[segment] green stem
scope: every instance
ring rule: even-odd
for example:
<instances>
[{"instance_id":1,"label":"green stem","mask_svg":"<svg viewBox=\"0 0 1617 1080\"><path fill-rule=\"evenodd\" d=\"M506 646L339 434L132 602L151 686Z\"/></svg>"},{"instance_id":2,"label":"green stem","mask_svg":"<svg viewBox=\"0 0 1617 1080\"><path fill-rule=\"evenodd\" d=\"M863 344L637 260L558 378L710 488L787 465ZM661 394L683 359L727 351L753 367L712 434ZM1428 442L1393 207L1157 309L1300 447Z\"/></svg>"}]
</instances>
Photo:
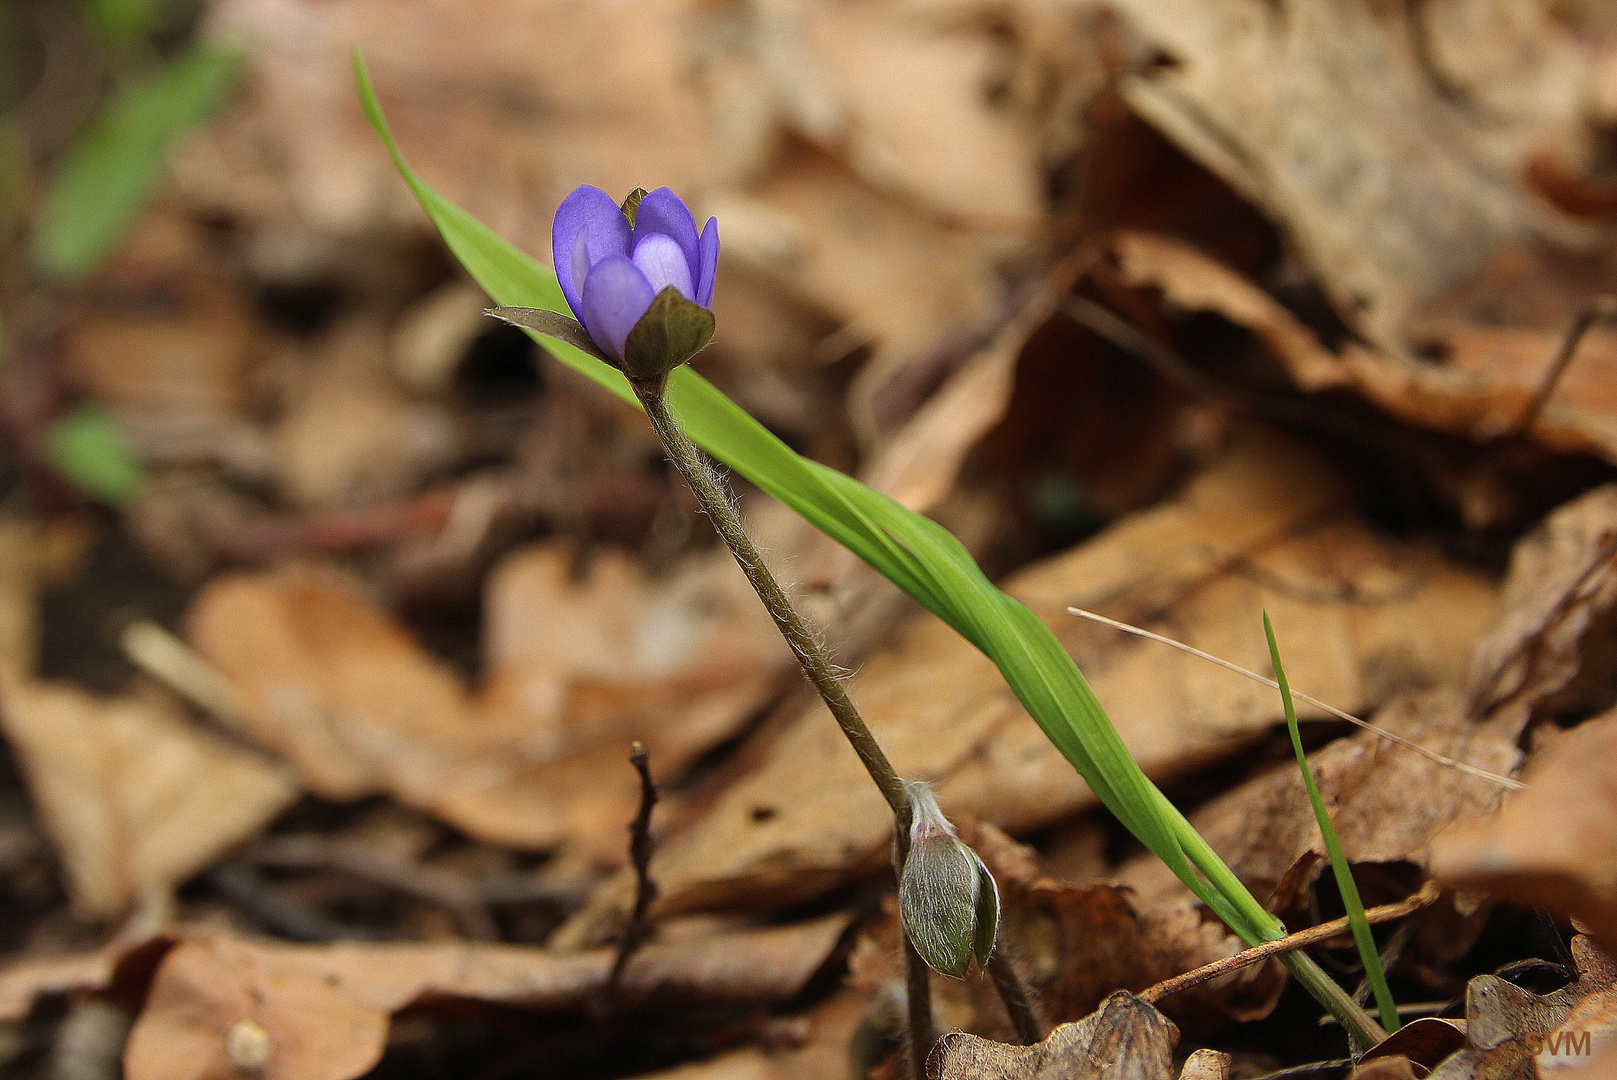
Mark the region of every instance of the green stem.
<instances>
[{"instance_id":1,"label":"green stem","mask_svg":"<svg viewBox=\"0 0 1617 1080\"><path fill-rule=\"evenodd\" d=\"M1332 979L1306 954L1299 951L1280 954L1278 958L1304 988L1337 1019L1348 1035L1355 1056L1362 1054L1386 1039L1387 1033L1351 996Z\"/></svg>"}]
</instances>

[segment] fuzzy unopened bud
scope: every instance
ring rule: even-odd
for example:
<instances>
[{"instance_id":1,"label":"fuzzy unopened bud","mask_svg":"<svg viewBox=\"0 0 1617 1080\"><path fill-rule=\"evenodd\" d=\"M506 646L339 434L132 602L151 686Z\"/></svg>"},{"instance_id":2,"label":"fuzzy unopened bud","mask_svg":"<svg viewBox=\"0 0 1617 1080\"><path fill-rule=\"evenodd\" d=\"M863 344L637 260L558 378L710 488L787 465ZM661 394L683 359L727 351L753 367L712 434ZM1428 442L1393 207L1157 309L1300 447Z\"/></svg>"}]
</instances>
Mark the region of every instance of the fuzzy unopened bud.
<instances>
[{"instance_id":1,"label":"fuzzy unopened bud","mask_svg":"<svg viewBox=\"0 0 1617 1080\"><path fill-rule=\"evenodd\" d=\"M964 977L973 958L983 968L994 950L999 916L999 897L996 883L977 853L957 838L955 829L944 817L929 787L923 782L906 782L911 810L910 849L902 871L899 892L900 915L905 930L920 956L935 970L957 978Z\"/></svg>"}]
</instances>

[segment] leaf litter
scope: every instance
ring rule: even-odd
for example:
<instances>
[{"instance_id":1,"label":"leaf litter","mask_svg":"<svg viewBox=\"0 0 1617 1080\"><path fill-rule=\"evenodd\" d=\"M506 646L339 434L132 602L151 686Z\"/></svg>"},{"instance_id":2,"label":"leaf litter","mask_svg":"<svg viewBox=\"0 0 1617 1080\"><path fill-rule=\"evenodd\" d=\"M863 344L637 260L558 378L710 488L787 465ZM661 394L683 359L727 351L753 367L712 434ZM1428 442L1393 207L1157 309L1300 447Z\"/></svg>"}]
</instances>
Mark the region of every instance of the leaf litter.
<instances>
[{"instance_id":1,"label":"leaf litter","mask_svg":"<svg viewBox=\"0 0 1617 1080\"><path fill-rule=\"evenodd\" d=\"M1368 902L1401 900L1435 877L1443 896L1381 934L1401 1000L1441 1004L1353 1067L1353 1076L1601 1076L1611 1025L1611 800L1613 448L1609 155L1617 31L1597 5L1465 0L1406 6L1183 2L544 4L425 11L367 1L217 0L199 32L243 49L245 75L230 109L174 149L165 189L100 275L31 309L6 286L5 434L19 450L0 539L0 719L9 753L0 882L15 913L0 981L0 1061L23 1076L103 1077L61 1062L119 1061L128 1076L374 1077L516 1073L542 1061L586 1075L779 1080L896 1075L898 967L883 816L724 553L714 548L635 414L481 319L478 292L448 269L356 105L347 49L363 46L407 153L431 182L525 248L543 253L550 210L573 185L671 184L725 224L718 336L703 371L794 444L942 521L1059 634L1144 764L1238 873L1297 929L1333 913L1299 777L1276 752L1277 696L1195 659L1068 616L1081 606L1265 672L1259 613L1271 613L1298 687L1447 757L1527 782L1511 795L1384 739L1308 715L1313 764ZM1340 1055L1269 961L1147 1004L1134 993L1240 951L1240 944L1115 830L981 657L779 506L741 492L768 558L813 612L902 772L928 781L1002 884L1005 953L1035 988L1046 1040L1021 1047L987 982L932 980L945 1027L933 1075L1249 1076ZM98 516L167 573L180 636L88 688L59 675L163 614L119 599L114 568L63 545L83 507L26 449L64 408L101 405L138 450L145 478L125 510ZM660 902L626 982L633 1040L599 1011L627 903L626 838L638 781L624 758L640 740L665 791L653 823ZM63 575L106 586L92 618L64 637ZM30 103L23 139L54 139ZM1528 907L1556 923L1524 936Z\"/></svg>"}]
</instances>

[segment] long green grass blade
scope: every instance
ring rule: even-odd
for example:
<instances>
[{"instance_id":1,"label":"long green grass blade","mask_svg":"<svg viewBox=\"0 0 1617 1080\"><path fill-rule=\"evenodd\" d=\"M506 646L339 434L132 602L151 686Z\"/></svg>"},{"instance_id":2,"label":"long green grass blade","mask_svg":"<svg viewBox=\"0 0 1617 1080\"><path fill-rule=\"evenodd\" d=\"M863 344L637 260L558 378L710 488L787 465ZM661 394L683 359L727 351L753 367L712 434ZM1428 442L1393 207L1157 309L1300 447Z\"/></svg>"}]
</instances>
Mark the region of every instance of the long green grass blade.
<instances>
[{"instance_id":1,"label":"long green grass blade","mask_svg":"<svg viewBox=\"0 0 1617 1080\"><path fill-rule=\"evenodd\" d=\"M1112 812L1240 936L1252 944L1282 935L1282 929L1141 771L1065 649L1036 614L989 583L963 546L939 525L841 473L797 455L699 375L685 366L671 373L667 398L692 440L855 553L949 625L995 662L1028 712ZM365 69L356 52L356 73L365 110L401 173L459 261L498 304L568 310L551 271L521 253L419 179L407 165L392 138ZM621 373L566 343L546 338L546 347L564 362L631 402L635 399Z\"/></svg>"},{"instance_id":2,"label":"long green grass blade","mask_svg":"<svg viewBox=\"0 0 1617 1080\"><path fill-rule=\"evenodd\" d=\"M1357 948L1376 999L1382 1025L1389 1034L1399 1028L1398 1009L1390 991L1358 890L1305 754L1289 684L1283 669L1269 615L1264 611L1263 620L1276 680L1279 685L1288 730L1314 813L1319 826Z\"/></svg>"}]
</instances>

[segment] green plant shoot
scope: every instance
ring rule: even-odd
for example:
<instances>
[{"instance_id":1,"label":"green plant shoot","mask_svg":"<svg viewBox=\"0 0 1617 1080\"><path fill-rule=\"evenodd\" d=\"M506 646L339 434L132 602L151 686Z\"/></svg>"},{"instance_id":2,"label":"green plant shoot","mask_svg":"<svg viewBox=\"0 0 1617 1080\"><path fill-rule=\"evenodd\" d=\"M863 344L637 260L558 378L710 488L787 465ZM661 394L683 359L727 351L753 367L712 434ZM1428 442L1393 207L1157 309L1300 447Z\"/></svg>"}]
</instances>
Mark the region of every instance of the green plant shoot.
<instances>
[{"instance_id":1,"label":"green plant shoot","mask_svg":"<svg viewBox=\"0 0 1617 1080\"><path fill-rule=\"evenodd\" d=\"M1270 619L1265 610L1263 622L1276 680L1279 685L1286 722L1296 757L1346 911L1347 918L1370 985L1374 992L1383 1027L1389 1032L1397 1030L1399 1026L1397 1007L1390 991L1359 893L1304 751L1292 695L1281 661Z\"/></svg>"},{"instance_id":2,"label":"green plant shoot","mask_svg":"<svg viewBox=\"0 0 1617 1080\"><path fill-rule=\"evenodd\" d=\"M670 373L666 398L692 440L846 547L963 636L995 663L1023 706L1111 812L1239 936L1252 945L1284 936L1284 930L1140 769L1078 669L1051 630L1032 611L991 584L963 546L940 525L831 468L800 456L686 365ZM366 114L388 148L399 171L457 259L498 305L569 310L552 271L518 250L420 180L409 167L391 136L366 70L356 51L356 74ZM1357 1047L1368 1049L1382 1034L1371 1019L1303 953L1286 953L1281 962L1344 1024ZM546 338L544 345L555 357L633 404L637 400L622 373L561 339Z\"/></svg>"}]
</instances>

